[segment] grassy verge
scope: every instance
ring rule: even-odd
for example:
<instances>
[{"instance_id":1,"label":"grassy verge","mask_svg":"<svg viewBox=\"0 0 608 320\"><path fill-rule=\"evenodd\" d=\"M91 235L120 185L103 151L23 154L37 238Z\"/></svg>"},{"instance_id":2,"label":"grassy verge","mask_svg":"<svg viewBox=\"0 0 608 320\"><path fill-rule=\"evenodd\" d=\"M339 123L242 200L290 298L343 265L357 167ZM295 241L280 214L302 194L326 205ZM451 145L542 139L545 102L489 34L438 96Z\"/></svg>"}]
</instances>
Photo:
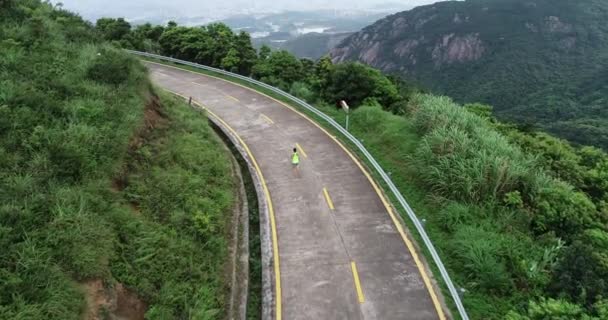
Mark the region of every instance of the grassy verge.
<instances>
[{"instance_id":1,"label":"grassy verge","mask_svg":"<svg viewBox=\"0 0 608 320\"><path fill-rule=\"evenodd\" d=\"M391 143L378 141L379 137L386 137L386 135L377 135L372 131L362 130L372 124L377 128L377 123L373 122L380 119L373 119L357 110L351 114L351 131L366 147L387 172L391 172L391 178L415 211L419 218L429 219L438 208L427 200L427 193L414 182L416 180L415 169L408 165L410 156L413 152L420 138L410 123L404 123L405 118L394 116L378 109L382 114L394 120L399 119L400 123L390 128L380 128L381 132L390 131L393 135ZM389 190L387 186L375 171L370 169L370 164L354 144L345 138L334 128L325 121L313 113L295 104L290 100L272 91L243 80L188 66L166 62L155 59L145 58L144 60L175 66L188 70L217 77L251 88L292 106L321 125L348 147L361 161L383 190ZM345 123L345 113L331 106L318 105L316 107L339 123ZM441 277L435 277L443 293L448 307L455 319L459 318L446 286ZM408 216L401 208L396 207L396 211L401 215L416 242L421 244L422 240ZM436 245L440 255L444 257L441 246L437 246L438 239L444 241L444 237L430 226L426 229ZM430 254L425 246L420 246L420 250L427 259L433 275L439 275L439 271L432 261ZM393 204L398 202L390 192L385 192ZM453 279L458 286L458 279Z\"/></svg>"},{"instance_id":2,"label":"grassy verge","mask_svg":"<svg viewBox=\"0 0 608 320\"><path fill-rule=\"evenodd\" d=\"M232 179L229 157L224 150L220 140L209 126L207 120L178 99L167 95L162 95L163 108L151 106L146 111L145 118L147 127L144 133L131 142L132 149L127 158L126 174L119 185L124 185L123 195L130 205L130 212L122 212L111 218L118 238L118 253L110 263L113 276L119 281L132 288L151 305L145 316L151 318L182 318L217 319L223 316L225 299L230 281L226 276L225 264L228 256L228 244L230 215L235 189Z\"/></svg>"}]
</instances>

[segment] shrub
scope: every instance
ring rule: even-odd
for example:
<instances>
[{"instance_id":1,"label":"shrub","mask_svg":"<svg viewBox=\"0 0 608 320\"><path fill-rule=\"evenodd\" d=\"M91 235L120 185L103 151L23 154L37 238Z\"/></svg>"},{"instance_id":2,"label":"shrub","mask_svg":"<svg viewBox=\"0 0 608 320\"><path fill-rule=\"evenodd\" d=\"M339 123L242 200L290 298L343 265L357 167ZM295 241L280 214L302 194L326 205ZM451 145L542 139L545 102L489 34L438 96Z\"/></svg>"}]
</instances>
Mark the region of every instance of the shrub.
<instances>
[{"instance_id":1,"label":"shrub","mask_svg":"<svg viewBox=\"0 0 608 320\"><path fill-rule=\"evenodd\" d=\"M98 53L97 57L92 62L88 69L87 75L89 79L108 84L117 86L124 83L129 79L132 65L132 59L125 54L113 49L105 49Z\"/></svg>"},{"instance_id":2,"label":"shrub","mask_svg":"<svg viewBox=\"0 0 608 320\"><path fill-rule=\"evenodd\" d=\"M461 268L465 271L469 282L469 286L485 292L502 293L507 292L513 288L510 275L507 270L507 266L502 256L503 240L499 234L482 229L478 227L461 225L454 235L453 248Z\"/></svg>"},{"instance_id":3,"label":"shrub","mask_svg":"<svg viewBox=\"0 0 608 320\"><path fill-rule=\"evenodd\" d=\"M558 292L564 292L572 299L586 305L591 305L600 298L608 296L608 233L598 229L592 229L584 232L583 236L566 249L554 273L554 277L552 289Z\"/></svg>"},{"instance_id":4,"label":"shrub","mask_svg":"<svg viewBox=\"0 0 608 320\"><path fill-rule=\"evenodd\" d=\"M596 209L594 205L585 194L574 191L571 186L558 180L553 180L545 186L537 190L530 201L533 208L532 228L538 234L545 233L551 231L555 232L559 236L568 239L576 235L585 228L593 225L599 222Z\"/></svg>"},{"instance_id":5,"label":"shrub","mask_svg":"<svg viewBox=\"0 0 608 320\"><path fill-rule=\"evenodd\" d=\"M583 309L581 306L573 304L567 301L541 298L539 302L532 301L530 303L527 315L523 315L512 312L506 315L506 320L559 320L582 319L592 320L589 316L585 314Z\"/></svg>"},{"instance_id":6,"label":"shrub","mask_svg":"<svg viewBox=\"0 0 608 320\"><path fill-rule=\"evenodd\" d=\"M311 90L307 84L303 82L294 82L291 86L290 92L291 94L308 102L314 102L314 101L316 97L315 93Z\"/></svg>"}]
</instances>

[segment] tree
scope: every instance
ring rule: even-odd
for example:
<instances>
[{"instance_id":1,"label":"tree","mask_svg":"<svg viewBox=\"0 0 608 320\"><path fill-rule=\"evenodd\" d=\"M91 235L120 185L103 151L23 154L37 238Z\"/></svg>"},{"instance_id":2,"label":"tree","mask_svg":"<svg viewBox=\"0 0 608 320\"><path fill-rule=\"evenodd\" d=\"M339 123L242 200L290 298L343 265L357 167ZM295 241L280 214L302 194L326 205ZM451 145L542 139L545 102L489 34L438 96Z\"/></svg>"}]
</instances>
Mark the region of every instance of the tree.
<instances>
[{"instance_id":1,"label":"tree","mask_svg":"<svg viewBox=\"0 0 608 320\"><path fill-rule=\"evenodd\" d=\"M284 89L288 89L294 82L304 80L303 66L300 60L290 53L283 50L272 52L268 58L264 60L259 60L257 64L253 67L252 74L255 78L260 79L272 85L278 86Z\"/></svg>"},{"instance_id":2,"label":"tree","mask_svg":"<svg viewBox=\"0 0 608 320\"><path fill-rule=\"evenodd\" d=\"M259 50L258 59L263 61L269 58L272 52L271 48L265 44L261 46L261 47Z\"/></svg>"},{"instance_id":3,"label":"tree","mask_svg":"<svg viewBox=\"0 0 608 320\"><path fill-rule=\"evenodd\" d=\"M251 41L250 35L242 30L236 38L235 44L238 54L240 60L238 69L238 73L245 75L250 75L252 70L253 65L256 63L257 55L256 51L253 47Z\"/></svg>"},{"instance_id":4,"label":"tree","mask_svg":"<svg viewBox=\"0 0 608 320\"><path fill-rule=\"evenodd\" d=\"M334 70L334 66L332 61L330 57L326 55L317 62L314 67L314 76L312 81L312 88L316 91L318 95L322 97L326 96L326 90L332 74Z\"/></svg>"},{"instance_id":5,"label":"tree","mask_svg":"<svg viewBox=\"0 0 608 320\"><path fill-rule=\"evenodd\" d=\"M608 233L599 229L591 229L584 232L581 238L575 241L571 246L566 249L562 258L554 273L553 288L556 292L562 292L568 295L572 299L586 305L590 305L596 302L598 298L604 297L608 296Z\"/></svg>"},{"instance_id":6,"label":"tree","mask_svg":"<svg viewBox=\"0 0 608 320\"><path fill-rule=\"evenodd\" d=\"M101 34L104 39L112 41L113 40L118 41L123 39L127 35L131 32L131 25L126 21L122 18L115 19L111 18L99 18L96 23L96 29L100 31Z\"/></svg>"},{"instance_id":7,"label":"tree","mask_svg":"<svg viewBox=\"0 0 608 320\"><path fill-rule=\"evenodd\" d=\"M182 59L205 64L213 64L211 53L212 49L210 45L211 40L205 30L200 28L176 27L167 29L162 35L159 40L161 51L163 54Z\"/></svg>"},{"instance_id":8,"label":"tree","mask_svg":"<svg viewBox=\"0 0 608 320\"><path fill-rule=\"evenodd\" d=\"M238 51L236 49L232 48L231 48L226 56L222 59L221 64L221 68L225 70L227 70L231 72L238 72L241 60L240 60Z\"/></svg>"},{"instance_id":9,"label":"tree","mask_svg":"<svg viewBox=\"0 0 608 320\"><path fill-rule=\"evenodd\" d=\"M361 105L365 99L370 98L377 100L383 107L387 108L402 98L399 95L398 90L392 82L378 70L372 68L359 63L343 63L335 66L335 70L332 73L330 78L325 96L328 101L337 102L341 100L345 100L353 107L357 107Z\"/></svg>"},{"instance_id":10,"label":"tree","mask_svg":"<svg viewBox=\"0 0 608 320\"><path fill-rule=\"evenodd\" d=\"M209 64L213 66L220 66L222 60L234 46L235 42L235 36L231 29L226 25L222 23L213 23L201 28L211 40L207 45L209 50L206 56L210 58Z\"/></svg>"}]
</instances>

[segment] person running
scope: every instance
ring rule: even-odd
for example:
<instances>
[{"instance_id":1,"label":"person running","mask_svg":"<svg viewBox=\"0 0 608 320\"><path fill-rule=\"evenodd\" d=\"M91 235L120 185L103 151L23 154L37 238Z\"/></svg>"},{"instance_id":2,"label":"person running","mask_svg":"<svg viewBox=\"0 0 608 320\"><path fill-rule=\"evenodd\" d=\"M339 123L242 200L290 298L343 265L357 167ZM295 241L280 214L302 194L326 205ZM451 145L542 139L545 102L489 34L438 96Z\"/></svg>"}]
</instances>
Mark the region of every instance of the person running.
<instances>
[{"instance_id":1,"label":"person running","mask_svg":"<svg viewBox=\"0 0 608 320\"><path fill-rule=\"evenodd\" d=\"M295 176L298 177L299 177L299 165L300 161L298 152L296 148L295 149L294 147L292 156L291 161Z\"/></svg>"}]
</instances>

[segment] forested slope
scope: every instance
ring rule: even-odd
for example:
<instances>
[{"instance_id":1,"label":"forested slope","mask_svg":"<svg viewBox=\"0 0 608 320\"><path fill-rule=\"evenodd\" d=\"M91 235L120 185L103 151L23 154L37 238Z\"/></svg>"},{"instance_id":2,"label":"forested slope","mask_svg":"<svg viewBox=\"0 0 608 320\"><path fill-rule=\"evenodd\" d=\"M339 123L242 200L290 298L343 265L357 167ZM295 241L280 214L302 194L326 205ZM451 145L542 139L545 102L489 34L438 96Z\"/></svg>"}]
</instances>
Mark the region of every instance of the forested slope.
<instances>
[{"instance_id":1,"label":"forested slope","mask_svg":"<svg viewBox=\"0 0 608 320\"><path fill-rule=\"evenodd\" d=\"M227 258L227 226L232 210L233 184L229 157L203 117L176 100L154 92L141 63L102 41L93 26L73 14L37 0L0 2L0 248L0 319L107 319L112 317L170 319L219 319L223 316L226 290L224 265Z\"/></svg>"},{"instance_id":2,"label":"forested slope","mask_svg":"<svg viewBox=\"0 0 608 320\"><path fill-rule=\"evenodd\" d=\"M463 103L482 102L494 106L496 115L501 119L546 130L577 143L598 146L608 150L608 89L607 85L608 59L608 2L601 0L572 1L568 0L469 0L441 2L388 16L346 39L331 52L334 61L360 61L390 73L402 75L419 81L434 92L448 95Z\"/></svg>"}]
</instances>

